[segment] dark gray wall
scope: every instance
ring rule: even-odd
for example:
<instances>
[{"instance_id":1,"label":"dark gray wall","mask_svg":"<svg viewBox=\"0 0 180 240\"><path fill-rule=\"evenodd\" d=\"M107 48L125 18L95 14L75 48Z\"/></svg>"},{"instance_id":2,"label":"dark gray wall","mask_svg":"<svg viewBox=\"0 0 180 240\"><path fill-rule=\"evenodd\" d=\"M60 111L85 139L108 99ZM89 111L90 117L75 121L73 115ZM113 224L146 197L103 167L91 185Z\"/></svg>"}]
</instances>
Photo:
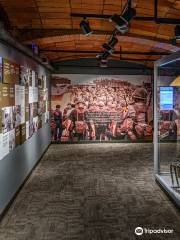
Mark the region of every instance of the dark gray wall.
<instances>
[{"instance_id":1,"label":"dark gray wall","mask_svg":"<svg viewBox=\"0 0 180 240\"><path fill-rule=\"evenodd\" d=\"M86 74L107 75L150 75L153 73L153 69L149 69L145 66L140 64L124 61L116 60L109 60L108 64L108 68L101 68L99 67L99 63L96 59L92 58L83 58L85 59L68 60L58 63L56 63L53 65L55 69L55 73L66 74Z\"/></svg>"},{"instance_id":2,"label":"dark gray wall","mask_svg":"<svg viewBox=\"0 0 180 240\"><path fill-rule=\"evenodd\" d=\"M0 161L0 214L1 214L21 185L34 166L40 158L50 143L51 140L49 124L45 124L42 128L23 144L19 146L13 151L11 152ZM40 74L48 74L47 85L49 88L49 79L50 75L48 71L41 65L32 59L17 51L13 48L0 42L0 57L6 58L15 62L36 70Z\"/></svg>"},{"instance_id":3,"label":"dark gray wall","mask_svg":"<svg viewBox=\"0 0 180 240\"><path fill-rule=\"evenodd\" d=\"M36 133L22 145L17 147L14 151L10 152L4 159L0 161L0 214L4 210L7 205L23 182L29 173L43 154L50 142L50 132L49 125L47 124Z\"/></svg>"}]
</instances>

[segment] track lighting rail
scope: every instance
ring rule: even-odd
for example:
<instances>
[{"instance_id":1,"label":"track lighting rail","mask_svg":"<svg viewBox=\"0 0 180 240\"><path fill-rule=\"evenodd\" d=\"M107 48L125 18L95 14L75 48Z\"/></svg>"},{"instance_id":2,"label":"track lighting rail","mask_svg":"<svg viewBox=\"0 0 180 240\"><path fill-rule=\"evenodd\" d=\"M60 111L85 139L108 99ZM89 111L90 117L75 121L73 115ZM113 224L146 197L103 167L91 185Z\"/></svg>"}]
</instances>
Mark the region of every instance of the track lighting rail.
<instances>
[{"instance_id":1,"label":"track lighting rail","mask_svg":"<svg viewBox=\"0 0 180 240\"><path fill-rule=\"evenodd\" d=\"M154 16L150 17L142 16L135 16L134 19L135 20L141 21L154 22L158 24L169 24L176 25L180 24L180 19L172 18L166 18L158 17L158 0L154 0ZM113 16L111 15L107 15L91 14L73 13L71 13L71 16L74 17L81 17L79 18L85 17L90 18L105 19L109 19ZM131 1L129 1L129 4L131 4Z\"/></svg>"},{"instance_id":2,"label":"track lighting rail","mask_svg":"<svg viewBox=\"0 0 180 240\"><path fill-rule=\"evenodd\" d=\"M168 52L160 52L152 51L148 52L134 51L114 51L113 54L117 54L132 55L139 55L156 56L160 56L169 55L172 53ZM89 54L96 54L101 53L101 51L87 50L69 50L53 49L41 49L38 51L43 52L48 52L65 53L77 53L82 54L80 53Z\"/></svg>"},{"instance_id":3,"label":"track lighting rail","mask_svg":"<svg viewBox=\"0 0 180 240\"><path fill-rule=\"evenodd\" d=\"M180 19L170 18L159 18L151 17L139 16L135 16L134 19L135 20L141 21L154 22L161 24L171 24L175 25L180 24ZM89 18L104 19L108 19L113 15L107 15L91 14L74 13L71 13L72 18L73 17L77 17L81 18L85 17Z\"/></svg>"}]
</instances>

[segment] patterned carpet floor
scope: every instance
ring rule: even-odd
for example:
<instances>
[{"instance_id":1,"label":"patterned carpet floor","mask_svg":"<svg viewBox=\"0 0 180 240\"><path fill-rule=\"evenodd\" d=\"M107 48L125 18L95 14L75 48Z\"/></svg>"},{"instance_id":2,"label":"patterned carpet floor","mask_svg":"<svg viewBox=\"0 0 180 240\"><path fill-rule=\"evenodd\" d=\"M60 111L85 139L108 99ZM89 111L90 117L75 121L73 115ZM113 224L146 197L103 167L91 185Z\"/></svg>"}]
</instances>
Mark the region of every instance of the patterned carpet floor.
<instances>
[{"instance_id":1,"label":"patterned carpet floor","mask_svg":"<svg viewBox=\"0 0 180 240\"><path fill-rule=\"evenodd\" d=\"M176 240L180 239L180 214L164 193L154 181L153 172L153 147L151 143L144 144L140 143L136 144L122 143L104 143L102 144L93 144L51 145L46 153L18 195L0 224L0 240L124 240L145 239L152 240L157 239ZM145 228L156 229L163 228L175 230L173 234L145 234L140 237L135 235L134 230L139 226Z\"/></svg>"}]
</instances>

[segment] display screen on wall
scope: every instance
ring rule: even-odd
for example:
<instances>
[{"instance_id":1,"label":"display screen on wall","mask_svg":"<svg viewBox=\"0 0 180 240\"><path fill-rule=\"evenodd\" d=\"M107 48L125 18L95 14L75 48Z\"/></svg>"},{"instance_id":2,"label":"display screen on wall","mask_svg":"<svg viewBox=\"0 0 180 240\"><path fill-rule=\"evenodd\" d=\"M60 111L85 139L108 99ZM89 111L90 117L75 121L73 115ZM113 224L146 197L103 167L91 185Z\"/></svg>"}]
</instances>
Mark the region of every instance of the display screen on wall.
<instances>
[{"instance_id":1,"label":"display screen on wall","mask_svg":"<svg viewBox=\"0 0 180 240\"><path fill-rule=\"evenodd\" d=\"M52 140L67 141L129 141L148 140L152 139L152 122L153 118L152 111L152 85L150 76L122 76L120 75L108 76L71 74L66 74L62 75L53 75L51 85L51 118Z\"/></svg>"},{"instance_id":2,"label":"display screen on wall","mask_svg":"<svg viewBox=\"0 0 180 240\"><path fill-rule=\"evenodd\" d=\"M159 125L158 123L159 129L158 133L159 135L159 140L162 141L177 141L179 137L179 133L180 134L178 130L180 122L180 94L179 87L163 86L164 87L160 87L158 94L158 106L160 106L159 119Z\"/></svg>"},{"instance_id":3,"label":"display screen on wall","mask_svg":"<svg viewBox=\"0 0 180 240\"><path fill-rule=\"evenodd\" d=\"M173 104L174 106L173 99L173 87L160 87L160 110L173 110Z\"/></svg>"}]
</instances>

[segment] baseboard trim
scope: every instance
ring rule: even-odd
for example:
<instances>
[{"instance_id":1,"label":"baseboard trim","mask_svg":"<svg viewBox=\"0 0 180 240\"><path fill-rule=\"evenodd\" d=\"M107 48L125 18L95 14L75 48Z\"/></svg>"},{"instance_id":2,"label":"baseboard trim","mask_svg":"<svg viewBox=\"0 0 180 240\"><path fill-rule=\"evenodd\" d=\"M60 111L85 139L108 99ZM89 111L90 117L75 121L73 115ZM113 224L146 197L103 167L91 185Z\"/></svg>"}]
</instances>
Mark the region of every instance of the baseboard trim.
<instances>
[{"instance_id":1,"label":"baseboard trim","mask_svg":"<svg viewBox=\"0 0 180 240\"><path fill-rule=\"evenodd\" d=\"M66 141L62 142L58 141L51 141L51 144L89 144L104 143L111 143L109 144L116 143L131 143L129 144L133 143L131 144L136 143L151 143L152 145L153 141L152 140L140 141L141 140L134 142L133 142L126 140L121 140L105 141L99 141L101 140L92 141L88 140L84 141L83 140L81 141L73 141L75 142L70 141Z\"/></svg>"},{"instance_id":2,"label":"baseboard trim","mask_svg":"<svg viewBox=\"0 0 180 240\"><path fill-rule=\"evenodd\" d=\"M173 196L172 198L172 196L167 189L157 177L156 177L155 181L161 190L165 193L167 197L170 201L176 208L179 213L180 211L180 206L174 198Z\"/></svg>"}]
</instances>

